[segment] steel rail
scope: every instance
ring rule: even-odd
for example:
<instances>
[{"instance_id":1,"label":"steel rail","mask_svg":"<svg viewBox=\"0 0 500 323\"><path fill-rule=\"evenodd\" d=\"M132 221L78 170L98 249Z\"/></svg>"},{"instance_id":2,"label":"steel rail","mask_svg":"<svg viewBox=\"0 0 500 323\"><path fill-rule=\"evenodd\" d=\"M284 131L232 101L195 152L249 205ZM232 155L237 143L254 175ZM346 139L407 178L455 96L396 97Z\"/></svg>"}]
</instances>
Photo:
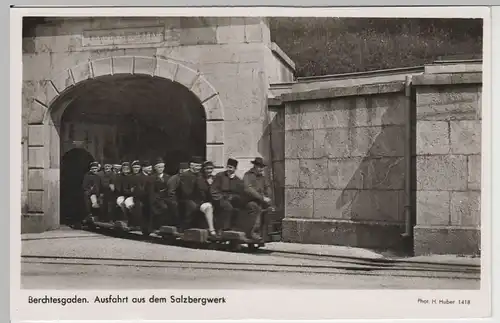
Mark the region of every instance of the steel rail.
<instances>
[{"instance_id":1,"label":"steel rail","mask_svg":"<svg viewBox=\"0 0 500 323\"><path fill-rule=\"evenodd\" d=\"M241 253L253 255L260 255L279 256L283 257L304 259L328 262L330 261L349 264L360 265L372 265L389 267L394 268L406 268L403 266L411 266L411 268L420 268L417 266L421 266L426 270L430 270L448 268L457 268L456 272L480 272L481 266L472 264L464 264L450 263L444 264L418 260L409 260L393 258L366 258L342 255L316 254L297 251L288 251L272 250L264 248L251 252L240 251ZM145 239L141 234L128 233L116 235L102 233L89 236L77 236L80 238L116 238L162 245L180 247L185 247L182 242L173 244L164 240L160 237L151 236ZM45 237L41 238L29 238L21 239L24 241L29 241L57 239L77 238L75 237Z\"/></svg>"},{"instance_id":2,"label":"steel rail","mask_svg":"<svg viewBox=\"0 0 500 323\"><path fill-rule=\"evenodd\" d=\"M305 259L321 261L334 261L348 264L367 265L373 265L391 267L398 267L403 265L414 266L430 266L425 268L431 270L434 268L459 268L479 272L482 266L473 264L466 264L448 263L444 264L433 262L418 260L410 260L394 258L365 258L353 256L341 255L318 254L296 251L269 250L264 247L256 252L241 252L245 254L277 256L284 255L290 258L299 258L308 257ZM146 238L139 234L130 233L125 233L113 234L101 232L90 236L85 236L79 235L78 238L116 238L169 246L186 247L181 243L173 243L165 241L160 237L151 236ZM50 239L66 239L75 237L45 237L41 238L29 238L21 239L24 241L32 241Z\"/></svg>"},{"instance_id":3,"label":"steel rail","mask_svg":"<svg viewBox=\"0 0 500 323\"><path fill-rule=\"evenodd\" d=\"M226 271L262 272L306 274L333 275L331 274L344 275L378 276L407 277L437 279L453 279L478 280L480 278L463 275L459 277L456 276L444 275L449 273L443 273L436 275L425 275L417 271L402 273L396 270L392 272L387 271L369 270L344 270L341 268L316 268L308 266L290 266L290 268L284 268L274 265L263 266L262 264L256 264L252 267L247 265L246 267L242 268L229 267L225 266L218 267L210 266L214 263L205 263L194 266L189 266L185 263L141 264L130 264L117 262L101 264L99 263L83 263L54 261L22 261L23 264L50 265L83 266L100 266L131 268L156 268L154 269L167 268L197 270Z\"/></svg>"},{"instance_id":4,"label":"steel rail","mask_svg":"<svg viewBox=\"0 0 500 323\"><path fill-rule=\"evenodd\" d=\"M475 274L479 273L475 270L453 270L436 268L402 267L373 266L362 264L357 264L358 267L337 265L332 265L292 264L281 264L260 262L252 263L213 261L180 260L157 259L123 258L93 257L61 256L29 256L25 255L20 258L31 259L61 259L65 260L96 261L112 261L148 263L158 262L158 263L181 264L190 264L194 265L201 264L219 265L246 266L260 266L289 267L314 268L317 269L338 269L354 271L372 271L376 270L380 271L387 270L407 271L430 272L452 273Z\"/></svg>"}]
</instances>

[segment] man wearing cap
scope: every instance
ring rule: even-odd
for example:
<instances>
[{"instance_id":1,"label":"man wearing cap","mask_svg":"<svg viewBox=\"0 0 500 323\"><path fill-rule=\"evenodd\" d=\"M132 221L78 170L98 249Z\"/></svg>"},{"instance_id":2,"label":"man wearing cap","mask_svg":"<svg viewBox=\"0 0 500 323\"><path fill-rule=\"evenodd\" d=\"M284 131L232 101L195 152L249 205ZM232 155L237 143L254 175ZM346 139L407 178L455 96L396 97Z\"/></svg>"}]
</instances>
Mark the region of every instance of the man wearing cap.
<instances>
[{"instance_id":1,"label":"man wearing cap","mask_svg":"<svg viewBox=\"0 0 500 323\"><path fill-rule=\"evenodd\" d=\"M151 225L153 230L159 229L162 226L168 224L169 216L168 218L169 209L167 184L170 178L169 174L164 173L165 167L165 163L162 158L157 158L154 163L154 172L153 177L151 180L149 191L149 200L151 211Z\"/></svg>"},{"instance_id":2,"label":"man wearing cap","mask_svg":"<svg viewBox=\"0 0 500 323\"><path fill-rule=\"evenodd\" d=\"M116 175L113 171L113 165L109 162L104 162L104 168L99 174L101 178L101 194L103 207L100 213L100 220L105 222L113 220L113 215L115 208L115 202L116 198L115 193L115 179Z\"/></svg>"},{"instance_id":3,"label":"man wearing cap","mask_svg":"<svg viewBox=\"0 0 500 323\"><path fill-rule=\"evenodd\" d=\"M169 225L180 227L180 213L179 209L178 196L177 188L179 187L180 181L180 175L185 172L189 170L189 163L185 162L181 162L179 165L179 170L177 174L171 176L167 184L167 189L169 212Z\"/></svg>"},{"instance_id":4,"label":"man wearing cap","mask_svg":"<svg viewBox=\"0 0 500 323\"><path fill-rule=\"evenodd\" d=\"M216 225L218 230L230 230L232 223L232 216L235 210L241 210L245 209L249 211L249 216L256 217L256 211L252 208L252 204L248 205L248 200L257 199L259 198L255 191L246 186L242 179L241 179L235 174L238 164L237 160L229 158L227 162L226 170L215 175L213 184L212 185L212 196L216 203ZM252 234L250 229L245 232L249 238L259 238Z\"/></svg>"},{"instance_id":5,"label":"man wearing cap","mask_svg":"<svg viewBox=\"0 0 500 323\"><path fill-rule=\"evenodd\" d=\"M177 201L178 209L178 214L180 217L179 231L182 232L192 226L195 212L199 210L199 206L196 202L196 185L202 165L203 159L197 155L191 158L188 170L179 174L179 180L175 182L170 183L168 194L170 201Z\"/></svg>"},{"instance_id":6,"label":"man wearing cap","mask_svg":"<svg viewBox=\"0 0 500 323\"><path fill-rule=\"evenodd\" d=\"M114 164L113 165L113 172L117 175L119 175L121 173L122 165L118 163Z\"/></svg>"},{"instance_id":7,"label":"man wearing cap","mask_svg":"<svg viewBox=\"0 0 500 323\"><path fill-rule=\"evenodd\" d=\"M142 172L143 176L148 176L152 175L153 171L153 168L149 160L144 160L142 164Z\"/></svg>"},{"instance_id":8,"label":"man wearing cap","mask_svg":"<svg viewBox=\"0 0 500 323\"><path fill-rule=\"evenodd\" d=\"M196 186L196 195L197 197L196 202L200 205L199 209L204 215L209 232L210 235L214 237L216 234L214 222L214 211L212 191L211 187L213 183L214 177L213 175L214 165L211 161L207 161L203 164L201 174L198 178Z\"/></svg>"},{"instance_id":9,"label":"man wearing cap","mask_svg":"<svg viewBox=\"0 0 500 323\"><path fill-rule=\"evenodd\" d=\"M268 208L271 204L271 186L266 176L264 176L264 170L266 166L262 158L257 156L251 163L254 165L250 170L245 173L243 180L246 186L253 191L252 196L254 197L249 199L247 206L253 211L249 213L257 217L254 219L250 215L248 225L252 226L251 233L257 238L260 234L261 217L263 210Z\"/></svg>"},{"instance_id":10,"label":"man wearing cap","mask_svg":"<svg viewBox=\"0 0 500 323\"><path fill-rule=\"evenodd\" d=\"M101 189L101 178L98 173L99 169L99 163L94 161L90 163L90 167L89 172L85 174L83 181L83 190L84 194L86 215L87 217L98 216L98 211L100 206L98 199ZM75 226L76 228L80 227L82 219L77 219Z\"/></svg>"}]
</instances>

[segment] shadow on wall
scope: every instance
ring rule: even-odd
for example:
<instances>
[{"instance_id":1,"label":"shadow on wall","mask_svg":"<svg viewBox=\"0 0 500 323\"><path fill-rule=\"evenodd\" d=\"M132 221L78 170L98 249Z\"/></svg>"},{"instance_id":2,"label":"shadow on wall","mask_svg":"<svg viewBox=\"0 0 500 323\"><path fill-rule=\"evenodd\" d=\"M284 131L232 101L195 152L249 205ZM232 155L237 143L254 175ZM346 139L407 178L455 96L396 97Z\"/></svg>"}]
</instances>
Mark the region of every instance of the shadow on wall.
<instances>
[{"instance_id":1,"label":"shadow on wall","mask_svg":"<svg viewBox=\"0 0 500 323\"><path fill-rule=\"evenodd\" d=\"M264 129L264 132L258 144L259 153L265 158L268 164L268 175L271 181L273 190L273 200L279 214L280 219L284 217L285 189L284 191L285 181L284 154L285 141L284 122L284 108L269 106L269 117L268 122Z\"/></svg>"},{"instance_id":2,"label":"shadow on wall","mask_svg":"<svg viewBox=\"0 0 500 323\"><path fill-rule=\"evenodd\" d=\"M400 234L404 231L405 181L405 121L406 97L399 95L364 96L351 101L351 107L348 111L348 127L331 129L325 139L325 145L331 145L341 147L342 157L328 160L329 167L330 187L341 190L334 205L341 219L361 222L365 225L358 226L354 235L355 239L352 243L358 245L370 245L373 240L386 239L376 244L398 249L401 239ZM379 230L369 230L373 226L377 226Z\"/></svg>"}]
</instances>

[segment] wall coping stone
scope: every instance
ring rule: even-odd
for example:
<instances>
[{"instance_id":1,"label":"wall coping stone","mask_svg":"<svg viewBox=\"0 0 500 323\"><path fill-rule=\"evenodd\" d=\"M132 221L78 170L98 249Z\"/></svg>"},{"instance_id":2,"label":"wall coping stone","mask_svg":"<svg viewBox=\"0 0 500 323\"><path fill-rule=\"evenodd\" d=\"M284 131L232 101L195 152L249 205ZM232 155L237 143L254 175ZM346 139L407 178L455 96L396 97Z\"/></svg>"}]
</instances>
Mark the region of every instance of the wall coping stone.
<instances>
[{"instance_id":1,"label":"wall coping stone","mask_svg":"<svg viewBox=\"0 0 500 323\"><path fill-rule=\"evenodd\" d=\"M320 81L324 81L324 82L336 80L346 80L364 78L378 77L382 76L403 75L407 75L420 74L424 72L425 68L424 66L415 66L413 67L393 68L389 69L373 70L358 72L342 73L338 74L324 75L311 76L303 77L297 77L297 83L312 83Z\"/></svg>"},{"instance_id":2,"label":"wall coping stone","mask_svg":"<svg viewBox=\"0 0 500 323\"><path fill-rule=\"evenodd\" d=\"M281 100L278 98L268 98L267 102L268 106L276 107L278 106L282 106L283 104L282 100Z\"/></svg>"},{"instance_id":3,"label":"wall coping stone","mask_svg":"<svg viewBox=\"0 0 500 323\"><path fill-rule=\"evenodd\" d=\"M294 73L296 70L296 66L292 59L274 42L272 42L271 45L271 50L274 55L283 62L284 62L287 67L289 67Z\"/></svg>"},{"instance_id":4,"label":"wall coping stone","mask_svg":"<svg viewBox=\"0 0 500 323\"><path fill-rule=\"evenodd\" d=\"M437 74L425 74L414 76L412 76L412 85L440 85L463 84L482 84L482 72L472 72L468 73L459 73Z\"/></svg>"},{"instance_id":5,"label":"wall coping stone","mask_svg":"<svg viewBox=\"0 0 500 323\"><path fill-rule=\"evenodd\" d=\"M405 82L390 82L388 83L384 83L338 87L323 89L312 90L308 91L294 92L282 94L279 98L282 102L289 102L309 100L317 100L341 97L365 95L371 95L398 92L403 92L405 89Z\"/></svg>"}]
</instances>

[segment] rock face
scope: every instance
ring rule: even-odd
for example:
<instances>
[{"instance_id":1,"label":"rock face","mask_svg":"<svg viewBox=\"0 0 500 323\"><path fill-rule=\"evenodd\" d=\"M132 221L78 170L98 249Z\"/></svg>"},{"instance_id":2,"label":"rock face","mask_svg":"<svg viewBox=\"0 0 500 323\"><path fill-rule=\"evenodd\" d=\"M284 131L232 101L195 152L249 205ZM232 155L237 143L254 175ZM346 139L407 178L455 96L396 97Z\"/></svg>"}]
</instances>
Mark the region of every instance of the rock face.
<instances>
[{"instance_id":1,"label":"rock face","mask_svg":"<svg viewBox=\"0 0 500 323\"><path fill-rule=\"evenodd\" d=\"M97 126L85 126L65 127L61 119L66 109L70 112L72 99L93 94L82 92L98 80L103 92L115 75L145 75L172 81L187 88L201 104L206 120L206 158L213 161L221 169L229 156L240 160L240 176L251 166L250 160L259 155L270 161L270 122L267 104L267 92L270 82L293 81L293 64L270 40L266 18L212 18L208 17L130 18L111 18L65 19L55 18L37 26L30 37L23 38L23 149L24 162L22 203L23 207L22 232L49 230L59 226L60 158L68 151L75 148L85 149L95 158L101 160L105 131L96 132ZM75 131L70 142L64 142L69 127ZM132 88L136 92L146 98L148 93ZM119 97L112 104L120 106ZM175 92L166 87L164 92Z\"/></svg>"},{"instance_id":2,"label":"rock face","mask_svg":"<svg viewBox=\"0 0 500 323\"><path fill-rule=\"evenodd\" d=\"M285 207L285 218L283 222L283 240L293 242L346 245L361 247L399 249L404 244L400 235L404 232L405 216L405 146L409 144L405 132L405 117L407 109L412 110L412 161L415 173L411 178L413 190L414 230L414 250L415 254L438 253L457 253L478 254L480 245L481 103L481 73L438 74L412 75L414 98L405 95L404 82L353 85L348 79L344 86L327 84L322 89L319 82L316 88L308 84L309 89L300 89L299 85L274 99L281 102L284 123Z\"/></svg>"}]
</instances>

